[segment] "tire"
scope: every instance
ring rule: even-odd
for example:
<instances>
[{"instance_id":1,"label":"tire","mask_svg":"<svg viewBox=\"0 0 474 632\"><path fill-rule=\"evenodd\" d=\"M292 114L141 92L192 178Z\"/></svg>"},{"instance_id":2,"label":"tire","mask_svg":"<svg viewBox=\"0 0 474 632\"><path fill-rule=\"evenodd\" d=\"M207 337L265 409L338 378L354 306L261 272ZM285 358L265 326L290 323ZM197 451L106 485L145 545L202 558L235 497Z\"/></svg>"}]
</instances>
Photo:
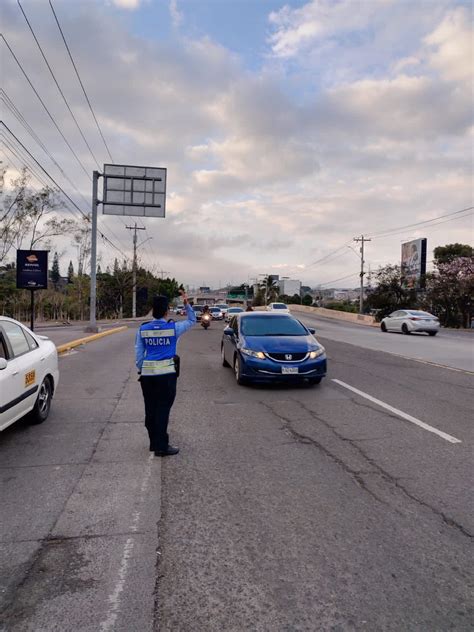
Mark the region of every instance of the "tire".
<instances>
[{"instance_id":1,"label":"tire","mask_svg":"<svg viewBox=\"0 0 474 632\"><path fill-rule=\"evenodd\" d=\"M234 361L234 374L237 384L242 385L246 383L244 378L242 377L241 362L239 355L236 355Z\"/></svg>"},{"instance_id":2,"label":"tire","mask_svg":"<svg viewBox=\"0 0 474 632\"><path fill-rule=\"evenodd\" d=\"M229 363L225 360L224 345L221 345L221 354L222 366L225 367L230 367Z\"/></svg>"},{"instance_id":3,"label":"tire","mask_svg":"<svg viewBox=\"0 0 474 632\"><path fill-rule=\"evenodd\" d=\"M387 328L385 323L383 322L382 322L380 327L382 332L386 333L387 332Z\"/></svg>"},{"instance_id":4,"label":"tire","mask_svg":"<svg viewBox=\"0 0 474 632\"><path fill-rule=\"evenodd\" d=\"M322 377L318 377L316 378L312 378L308 380L308 386L314 386L320 384L322 380Z\"/></svg>"},{"instance_id":5,"label":"tire","mask_svg":"<svg viewBox=\"0 0 474 632\"><path fill-rule=\"evenodd\" d=\"M430 331L428 332L429 336L436 336L437 332L435 331Z\"/></svg>"},{"instance_id":6,"label":"tire","mask_svg":"<svg viewBox=\"0 0 474 632\"><path fill-rule=\"evenodd\" d=\"M52 387L50 378L46 377L41 384L35 404L29 418L31 423L35 425L43 423L48 417L50 411L52 396Z\"/></svg>"},{"instance_id":7,"label":"tire","mask_svg":"<svg viewBox=\"0 0 474 632\"><path fill-rule=\"evenodd\" d=\"M411 333L408 328L405 322L404 324L403 322L402 329L403 334L408 335Z\"/></svg>"}]
</instances>

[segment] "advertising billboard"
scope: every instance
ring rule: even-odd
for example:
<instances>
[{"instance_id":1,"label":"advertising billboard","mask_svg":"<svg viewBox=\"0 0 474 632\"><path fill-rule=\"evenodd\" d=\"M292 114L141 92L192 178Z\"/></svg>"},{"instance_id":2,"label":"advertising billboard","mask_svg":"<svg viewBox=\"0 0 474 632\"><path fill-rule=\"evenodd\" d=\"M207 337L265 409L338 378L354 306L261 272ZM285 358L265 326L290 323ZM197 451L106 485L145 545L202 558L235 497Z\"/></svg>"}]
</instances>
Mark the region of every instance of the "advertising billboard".
<instances>
[{"instance_id":1,"label":"advertising billboard","mask_svg":"<svg viewBox=\"0 0 474 632\"><path fill-rule=\"evenodd\" d=\"M17 250L17 260L16 265L17 279L17 288L34 290L39 289L46 289L48 286L48 251L44 250Z\"/></svg>"},{"instance_id":2,"label":"advertising billboard","mask_svg":"<svg viewBox=\"0 0 474 632\"><path fill-rule=\"evenodd\" d=\"M402 243L401 262L401 269L402 283L404 287L416 289L420 287L420 281L426 272L426 264L427 242L426 237Z\"/></svg>"}]
</instances>

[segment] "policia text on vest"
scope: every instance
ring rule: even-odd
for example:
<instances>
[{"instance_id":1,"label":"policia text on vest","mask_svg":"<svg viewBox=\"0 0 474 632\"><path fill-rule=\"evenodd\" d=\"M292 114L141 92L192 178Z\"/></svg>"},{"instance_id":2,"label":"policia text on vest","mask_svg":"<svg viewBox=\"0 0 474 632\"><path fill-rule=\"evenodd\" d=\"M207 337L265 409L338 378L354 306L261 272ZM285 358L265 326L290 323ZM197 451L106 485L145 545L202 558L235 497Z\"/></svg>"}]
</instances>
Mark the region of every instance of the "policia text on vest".
<instances>
[{"instance_id":1,"label":"policia text on vest","mask_svg":"<svg viewBox=\"0 0 474 632\"><path fill-rule=\"evenodd\" d=\"M176 455L179 450L170 445L167 430L170 411L175 399L177 379L179 372L179 359L176 353L178 338L195 324L196 320L195 313L187 301L187 297L183 293L183 300L186 307L187 319L176 323L167 321L168 313L168 298L163 296L155 296L153 302L153 320L142 324L137 333L135 346L136 354L136 365L140 375L140 382L143 394L145 406L145 425L147 429L150 441L150 450L158 456Z\"/></svg>"}]
</instances>

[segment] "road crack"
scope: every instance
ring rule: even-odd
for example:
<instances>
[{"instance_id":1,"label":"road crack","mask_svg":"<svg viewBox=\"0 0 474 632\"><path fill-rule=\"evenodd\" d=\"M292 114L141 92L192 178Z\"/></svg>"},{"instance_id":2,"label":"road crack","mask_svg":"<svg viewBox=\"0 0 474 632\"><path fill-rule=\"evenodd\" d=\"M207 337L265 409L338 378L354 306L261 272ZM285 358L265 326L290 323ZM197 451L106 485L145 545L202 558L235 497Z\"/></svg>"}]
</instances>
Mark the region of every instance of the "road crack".
<instances>
[{"instance_id":1,"label":"road crack","mask_svg":"<svg viewBox=\"0 0 474 632\"><path fill-rule=\"evenodd\" d=\"M321 423L339 439L349 443L359 454L376 472L385 482L393 486L404 495L414 502L430 511L438 517L448 526L456 529L465 536L472 539L474 535L462 525L446 514L441 510L416 496L401 484L399 478L395 477L382 467L359 446L356 439L351 439L343 435L332 425L326 420L298 400L291 400L298 405L314 419ZM358 402L361 406L371 408L373 407ZM384 411L380 411L383 415L392 416ZM351 469L345 466L346 471L351 472ZM288 424L291 424L291 420L287 420ZM340 461L343 462L339 457L335 457ZM377 499L379 498L372 493ZM380 501L386 503L385 501Z\"/></svg>"}]
</instances>

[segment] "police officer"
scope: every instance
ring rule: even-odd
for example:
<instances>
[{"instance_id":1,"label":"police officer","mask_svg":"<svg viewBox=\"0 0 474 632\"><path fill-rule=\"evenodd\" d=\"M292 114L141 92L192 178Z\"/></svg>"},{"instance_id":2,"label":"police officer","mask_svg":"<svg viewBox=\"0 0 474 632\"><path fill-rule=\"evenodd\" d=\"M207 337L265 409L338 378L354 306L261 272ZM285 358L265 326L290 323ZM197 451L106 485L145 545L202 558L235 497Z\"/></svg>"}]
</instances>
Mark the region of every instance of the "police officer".
<instances>
[{"instance_id":1,"label":"police officer","mask_svg":"<svg viewBox=\"0 0 474 632\"><path fill-rule=\"evenodd\" d=\"M195 324L196 318L194 311L189 304L185 293L181 292L187 315L187 319L179 322L168 321L168 298L164 296L155 296L153 300L153 320L142 324L137 333L135 346L136 354L136 365L140 375L140 382L143 394L145 406L145 424L150 438L150 451L154 452L156 456L165 456L174 455L179 452L179 448L170 445L167 430L170 411L176 397L177 373L179 366L179 359L176 353L177 339Z\"/></svg>"}]
</instances>

